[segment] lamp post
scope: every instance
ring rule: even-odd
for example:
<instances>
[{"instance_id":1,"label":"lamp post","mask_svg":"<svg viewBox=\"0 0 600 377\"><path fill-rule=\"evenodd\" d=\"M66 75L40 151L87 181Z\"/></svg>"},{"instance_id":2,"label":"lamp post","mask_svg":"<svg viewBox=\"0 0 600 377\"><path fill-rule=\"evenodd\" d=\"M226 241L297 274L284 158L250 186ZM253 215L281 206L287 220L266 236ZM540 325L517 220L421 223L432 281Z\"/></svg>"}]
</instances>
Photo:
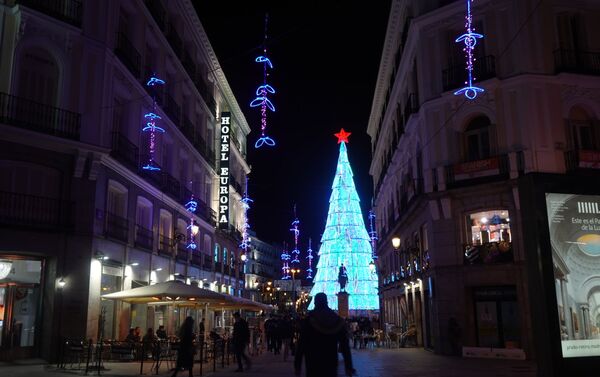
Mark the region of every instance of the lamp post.
<instances>
[{"instance_id":1,"label":"lamp post","mask_svg":"<svg viewBox=\"0 0 600 377\"><path fill-rule=\"evenodd\" d=\"M394 250L398 251L401 245L401 239L399 237L395 237L393 238L392 239L392 245L394 249Z\"/></svg>"},{"instance_id":2,"label":"lamp post","mask_svg":"<svg viewBox=\"0 0 600 377\"><path fill-rule=\"evenodd\" d=\"M292 290L293 288L292 305L295 313L296 299L295 280L295 274L300 272L300 269L294 268L293 267L290 271L292 274L292 279L293 283Z\"/></svg>"}]
</instances>

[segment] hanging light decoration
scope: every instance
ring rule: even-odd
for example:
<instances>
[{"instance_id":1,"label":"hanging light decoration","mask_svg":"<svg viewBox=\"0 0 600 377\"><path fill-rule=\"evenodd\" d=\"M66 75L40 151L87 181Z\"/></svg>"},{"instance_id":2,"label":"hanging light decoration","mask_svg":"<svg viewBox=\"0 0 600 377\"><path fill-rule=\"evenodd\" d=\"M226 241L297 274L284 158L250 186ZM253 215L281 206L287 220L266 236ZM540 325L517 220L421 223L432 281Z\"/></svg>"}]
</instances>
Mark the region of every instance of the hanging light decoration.
<instances>
[{"instance_id":1,"label":"hanging light decoration","mask_svg":"<svg viewBox=\"0 0 600 377\"><path fill-rule=\"evenodd\" d=\"M285 280L290 279L290 269L289 264L290 256L287 250L287 245L285 242L284 245L283 250L281 255L282 265L282 280Z\"/></svg>"},{"instance_id":2,"label":"hanging light decoration","mask_svg":"<svg viewBox=\"0 0 600 377\"><path fill-rule=\"evenodd\" d=\"M194 250L197 249L197 245L195 239L199 231L199 227L196 222L192 214L195 213L198 204L194 197L193 193L192 193L189 201L185 205L186 210L190 213L190 224L187 228L189 231L189 241L186 247L188 249ZM189 183L192 185L192 182Z\"/></svg>"},{"instance_id":3,"label":"hanging light decoration","mask_svg":"<svg viewBox=\"0 0 600 377\"><path fill-rule=\"evenodd\" d=\"M255 142L255 148L259 148L263 145L271 146L275 146L275 141L270 137L266 135L267 121L267 109L275 113L275 107L270 99L268 98L269 94L275 94L275 89L267 83L267 78L269 75L267 69L273 69L272 63L268 57L267 50L267 39L268 13L265 16L265 23L263 47L263 55L259 56L254 61L263 65L263 83L256 90L256 98L250 102L250 107L260 107L261 111L261 137Z\"/></svg>"},{"instance_id":4,"label":"hanging light decoration","mask_svg":"<svg viewBox=\"0 0 600 377\"><path fill-rule=\"evenodd\" d=\"M294 248L291 252L291 255L293 259L291 261L292 266L298 266L300 262L299 259L300 252L298 248L298 240L300 232L299 229L299 223L300 223L297 217L296 210L296 205L294 205L294 215L295 219L292 223L292 227L290 230L294 235Z\"/></svg>"},{"instance_id":5,"label":"hanging light decoration","mask_svg":"<svg viewBox=\"0 0 600 377\"><path fill-rule=\"evenodd\" d=\"M307 273L307 279L313 279L312 272L313 274L312 263L313 258L312 251L313 253L312 248L311 242L312 244L311 238L309 238L308 251L307 249L308 257L307 255L308 263L308 267L306 271Z\"/></svg>"},{"instance_id":6,"label":"hanging light decoration","mask_svg":"<svg viewBox=\"0 0 600 377\"><path fill-rule=\"evenodd\" d=\"M473 66L476 59L473 54L473 51L477 43L477 39L482 39L484 35L475 32L475 30L472 25L471 4L474 0L466 0L467 6L467 13L465 19L465 24L466 32L458 37L455 41L457 43L464 43L463 51L465 52L466 62L467 79L464 87L454 92L454 95L459 95L463 94L470 100L475 99L480 92L484 92L485 89L472 85L476 78L473 75Z\"/></svg>"},{"instance_id":7,"label":"hanging light decoration","mask_svg":"<svg viewBox=\"0 0 600 377\"><path fill-rule=\"evenodd\" d=\"M141 131L149 133L149 137L148 160L146 165L142 166L142 169L152 171L157 171L162 169L156 164L154 159L156 150L156 132L163 133L165 132L164 128L157 126L157 121L162 119L157 113L156 95L154 93L153 98L153 108L152 112L146 113L144 116L146 125ZM155 87L158 85L164 85L165 81L153 75L147 82L145 86L151 87Z\"/></svg>"},{"instance_id":8,"label":"hanging light decoration","mask_svg":"<svg viewBox=\"0 0 600 377\"><path fill-rule=\"evenodd\" d=\"M247 251L250 246L250 238L248 234L248 229L250 228L248 220L248 211L250 207L250 203L254 201L248 197L248 177L246 179L245 193L240 201L242 206L243 212L242 241L239 246L242 250L241 259L244 263L247 258Z\"/></svg>"}]
</instances>

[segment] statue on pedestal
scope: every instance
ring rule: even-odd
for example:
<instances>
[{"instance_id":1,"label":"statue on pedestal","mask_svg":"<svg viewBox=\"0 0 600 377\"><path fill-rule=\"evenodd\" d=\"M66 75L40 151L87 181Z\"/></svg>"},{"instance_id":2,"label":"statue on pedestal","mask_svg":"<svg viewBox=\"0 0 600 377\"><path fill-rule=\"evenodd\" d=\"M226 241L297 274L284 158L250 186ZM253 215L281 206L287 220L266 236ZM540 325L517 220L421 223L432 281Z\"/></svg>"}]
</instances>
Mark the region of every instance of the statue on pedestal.
<instances>
[{"instance_id":1,"label":"statue on pedestal","mask_svg":"<svg viewBox=\"0 0 600 377\"><path fill-rule=\"evenodd\" d=\"M340 292L345 292L345 287L347 283L348 280L347 271L343 263L342 263L339 269L338 277L338 281L340 285Z\"/></svg>"}]
</instances>

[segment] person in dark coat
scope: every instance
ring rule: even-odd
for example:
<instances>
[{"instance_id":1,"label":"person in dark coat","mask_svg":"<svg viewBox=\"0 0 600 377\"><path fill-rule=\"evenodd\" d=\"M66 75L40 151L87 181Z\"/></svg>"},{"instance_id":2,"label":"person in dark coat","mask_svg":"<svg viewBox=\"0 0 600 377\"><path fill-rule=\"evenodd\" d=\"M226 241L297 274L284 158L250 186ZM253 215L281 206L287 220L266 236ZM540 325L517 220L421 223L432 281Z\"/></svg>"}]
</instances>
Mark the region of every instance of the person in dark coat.
<instances>
[{"instance_id":1,"label":"person in dark coat","mask_svg":"<svg viewBox=\"0 0 600 377\"><path fill-rule=\"evenodd\" d=\"M194 335L193 331L194 327L194 319L188 315L180 329L179 336L180 341L175 371L173 372L172 377L176 376L179 370L186 369L189 371L189 377L193 377L193 360L195 351L194 346Z\"/></svg>"},{"instance_id":2,"label":"person in dark coat","mask_svg":"<svg viewBox=\"0 0 600 377\"><path fill-rule=\"evenodd\" d=\"M292 342L294 333L293 324L288 314L279 322L279 331L283 349L283 360L287 361L288 354L291 352Z\"/></svg>"},{"instance_id":3,"label":"person in dark coat","mask_svg":"<svg viewBox=\"0 0 600 377\"><path fill-rule=\"evenodd\" d=\"M326 293L318 293L315 297L315 307L302 322L298 343L296 350L294 366L296 375L300 375L303 357L305 359L306 377L337 377L338 349L343 355L346 375L351 376L354 372L345 321L332 310L328 306Z\"/></svg>"},{"instance_id":4,"label":"person in dark coat","mask_svg":"<svg viewBox=\"0 0 600 377\"><path fill-rule=\"evenodd\" d=\"M250 338L250 333L248 325L246 321L241 318L240 314L237 311L234 315L235 322L233 328L232 342L233 344L236 359L238 364L238 368L236 371L240 372L243 371L242 358L246 364L246 369L250 369L251 365L251 359L246 355L245 350L249 342Z\"/></svg>"}]
</instances>

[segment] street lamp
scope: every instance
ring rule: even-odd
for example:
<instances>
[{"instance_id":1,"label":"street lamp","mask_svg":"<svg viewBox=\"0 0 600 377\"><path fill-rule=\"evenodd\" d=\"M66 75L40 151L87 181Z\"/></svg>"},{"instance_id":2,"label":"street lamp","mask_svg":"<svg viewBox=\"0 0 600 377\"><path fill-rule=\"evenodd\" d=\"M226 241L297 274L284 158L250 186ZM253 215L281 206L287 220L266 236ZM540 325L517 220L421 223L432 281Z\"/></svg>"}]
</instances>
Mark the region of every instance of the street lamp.
<instances>
[{"instance_id":1,"label":"street lamp","mask_svg":"<svg viewBox=\"0 0 600 377\"><path fill-rule=\"evenodd\" d=\"M240 257L241 261L244 262L247 260L247 255L244 253L242 253Z\"/></svg>"},{"instance_id":2,"label":"street lamp","mask_svg":"<svg viewBox=\"0 0 600 377\"><path fill-rule=\"evenodd\" d=\"M401 243L401 239L399 237L396 237L392 238L392 245L395 250L399 250Z\"/></svg>"},{"instance_id":3,"label":"street lamp","mask_svg":"<svg viewBox=\"0 0 600 377\"><path fill-rule=\"evenodd\" d=\"M293 292L293 296L292 301L294 309L295 310L296 295L295 284L295 274L300 272L302 270L293 268L289 271L292 273L293 287L292 286Z\"/></svg>"}]
</instances>

